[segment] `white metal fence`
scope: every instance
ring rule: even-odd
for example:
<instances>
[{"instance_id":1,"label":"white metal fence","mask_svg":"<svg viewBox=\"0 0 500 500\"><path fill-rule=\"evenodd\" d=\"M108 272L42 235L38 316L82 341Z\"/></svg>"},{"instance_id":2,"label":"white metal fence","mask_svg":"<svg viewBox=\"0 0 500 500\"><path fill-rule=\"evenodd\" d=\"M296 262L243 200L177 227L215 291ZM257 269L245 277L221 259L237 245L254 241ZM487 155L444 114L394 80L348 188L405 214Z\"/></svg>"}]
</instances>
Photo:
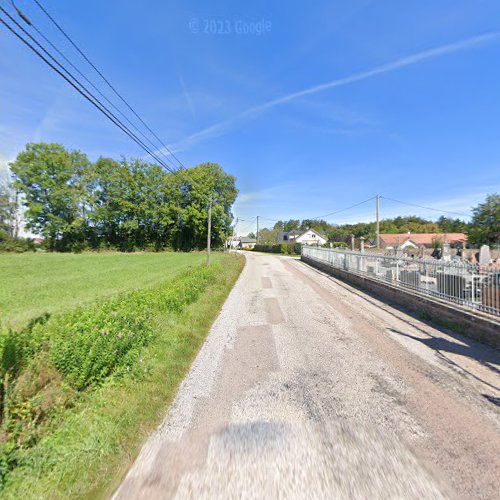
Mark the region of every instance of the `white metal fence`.
<instances>
[{"instance_id":1,"label":"white metal fence","mask_svg":"<svg viewBox=\"0 0 500 500\"><path fill-rule=\"evenodd\" d=\"M500 316L500 270L491 266L481 266L459 261L449 261L391 256L325 248L302 246L302 256L318 262L350 273L405 289L423 296L449 302L469 310L481 311L496 316Z\"/></svg>"}]
</instances>

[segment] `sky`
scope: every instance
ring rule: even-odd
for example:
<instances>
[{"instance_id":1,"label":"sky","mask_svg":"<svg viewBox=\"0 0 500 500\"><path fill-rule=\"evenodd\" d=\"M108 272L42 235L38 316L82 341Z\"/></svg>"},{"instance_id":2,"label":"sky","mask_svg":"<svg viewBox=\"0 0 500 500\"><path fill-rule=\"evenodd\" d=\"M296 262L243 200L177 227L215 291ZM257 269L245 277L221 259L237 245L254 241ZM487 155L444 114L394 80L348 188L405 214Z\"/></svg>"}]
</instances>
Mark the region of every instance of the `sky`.
<instances>
[{"instance_id":1,"label":"sky","mask_svg":"<svg viewBox=\"0 0 500 500\"><path fill-rule=\"evenodd\" d=\"M412 214L434 219L441 213L394 202L390 199L467 215L489 193L500 191L500 2L496 0L336 0L308 2L153 0L140 2L124 0L39 0L186 167L213 161L236 177L239 194L233 214L249 222L259 215L263 226L279 219L316 217L346 208L381 194L381 218ZM144 157L144 152L0 25L0 175L7 176L7 164L30 141L57 142L86 153L92 161L101 156ZM110 98L115 98L31 0L16 0L16 4L44 34ZM374 200L324 218L339 223L374 220ZM9 1L0 0L0 5L13 14ZM241 230L255 229L251 222Z\"/></svg>"}]
</instances>

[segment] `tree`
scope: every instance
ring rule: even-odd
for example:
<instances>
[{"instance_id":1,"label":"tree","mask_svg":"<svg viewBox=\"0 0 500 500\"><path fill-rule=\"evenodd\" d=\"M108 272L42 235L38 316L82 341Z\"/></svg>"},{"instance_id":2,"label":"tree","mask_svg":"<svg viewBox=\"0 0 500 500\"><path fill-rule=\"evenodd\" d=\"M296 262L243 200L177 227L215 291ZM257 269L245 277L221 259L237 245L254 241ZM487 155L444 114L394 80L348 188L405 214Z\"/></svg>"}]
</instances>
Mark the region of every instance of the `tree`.
<instances>
[{"instance_id":1,"label":"tree","mask_svg":"<svg viewBox=\"0 0 500 500\"><path fill-rule=\"evenodd\" d=\"M251 239L256 239L256 237L255 233L251 232L249 233L248 233L247 237Z\"/></svg>"},{"instance_id":2,"label":"tree","mask_svg":"<svg viewBox=\"0 0 500 500\"><path fill-rule=\"evenodd\" d=\"M495 193L487 195L485 202L481 203L472 210L473 214L469 235L469 239L471 243L479 245L485 244L492 245L500 245L500 195Z\"/></svg>"},{"instance_id":3,"label":"tree","mask_svg":"<svg viewBox=\"0 0 500 500\"><path fill-rule=\"evenodd\" d=\"M284 222L283 225L283 231L285 232L289 232L294 230L298 230L300 225L300 220L297 220L291 219L289 220Z\"/></svg>"},{"instance_id":4,"label":"tree","mask_svg":"<svg viewBox=\"0 0 500 500\"><path fill-rule=\"evenodd\" d=\"M329 223L324 220L310 219L303 219L298 228L302 231L306 231L308 229L312 229L321 233L325 233L332 227Z\"/></svg>"},{"instance_id":5,"label":"tree","mask_svg":"<svg viewBox=\"0 0 500 500\"><path fill-rule=\"evenodd\" d=\"M47 241L49 250L65 250L74 249L82 244L84 239L84 226L85 222L84 213L82 177L89 164L87 157L78 151L67 151L61 144L31 143L17 157L10 167L14 177L14 187L23 194L23 202L27 209L25 216L27 220L27 227L35 233L43 235Z\"/></svg>"},{"instance_id":6,"label":"tree","mask_svg":"<svg viewBox=\"0 0 500 500\"><path fill-rule=\"evenodd\" d=\"M263 244L268 245L277 243L277 238L280 230L277 228L270 229L266 228L261 228L263 229L259 229L259 239L258 237L259 244Z\"/></svg>"},{"instance_id":7,"label":"tree","mask_svg":"<svg viewBox=\"0 0 500 500\"><path fill-rule=\"evenodd\" d=\"M14 230L16 206L14 199L13 201L12 191L9 185L5 183L0 183L0 240L14 236Z\"/></svg>"},{"instance_id":8,"label":"tree","mask_svg":"<svg viewBox=\"0 0 500 500\"><path fill-rule=\"evenodd\" d=\"M235 178L225 172L218 164L210 163L204 163L193 168L179 171L171 177L171 199L169 205L169 216L174 222L170 232L170 244L175 249L181 250L202 249L206 246L208 216L207 212L208 204L212 201L212 223L211 242L214 247L222 246L226 238L230 233L233 216L231 210L238 192L235 186Z\"/></svg>"}]
</instances>

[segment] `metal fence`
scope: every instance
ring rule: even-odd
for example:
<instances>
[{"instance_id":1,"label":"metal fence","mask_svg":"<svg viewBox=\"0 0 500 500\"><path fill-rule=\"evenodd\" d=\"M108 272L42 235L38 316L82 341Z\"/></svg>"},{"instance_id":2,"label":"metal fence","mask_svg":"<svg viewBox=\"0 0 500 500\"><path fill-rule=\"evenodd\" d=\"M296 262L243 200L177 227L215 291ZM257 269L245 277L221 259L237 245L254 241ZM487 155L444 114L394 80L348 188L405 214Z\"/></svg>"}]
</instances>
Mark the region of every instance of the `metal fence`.
<instances>
[{"instance_id":1,"label":"metal fence","mask_svg":"<svg viewBox=\"0 0 500 500\"><path fill-rule=\"evenodd\" d=\"M302 246L302 255L312 260L344 271L398 287L426 297L441 300L469 310L479 311L496 316L500 316L500 269L489 266L481 266L459 261L447 261L431 259L422 259L355 252L351 251L307 246Z\"/></svg>"}]
</instances>

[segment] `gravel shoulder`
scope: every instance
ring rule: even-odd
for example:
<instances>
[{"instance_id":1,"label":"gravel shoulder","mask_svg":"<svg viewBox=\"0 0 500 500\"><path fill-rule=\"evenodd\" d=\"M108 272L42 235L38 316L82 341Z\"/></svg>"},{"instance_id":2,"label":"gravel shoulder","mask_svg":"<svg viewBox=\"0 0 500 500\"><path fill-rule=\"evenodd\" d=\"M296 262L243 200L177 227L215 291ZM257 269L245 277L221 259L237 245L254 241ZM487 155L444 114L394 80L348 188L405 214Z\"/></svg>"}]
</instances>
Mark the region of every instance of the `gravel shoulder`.
<instances>
[{"instance_id":1,"label":"gravel shoulder","mask_svg":"<svg viewBox=\"0 0 500 500\"><path fill-rule=\"evenodd\" d=\"M464 338L442 331L291 258L247 253L247 263L161 426L144 445L140 455L115 494L115 498L276 498L496 498L500 489L500 352Z\"/></svg>"}]
</instances>

